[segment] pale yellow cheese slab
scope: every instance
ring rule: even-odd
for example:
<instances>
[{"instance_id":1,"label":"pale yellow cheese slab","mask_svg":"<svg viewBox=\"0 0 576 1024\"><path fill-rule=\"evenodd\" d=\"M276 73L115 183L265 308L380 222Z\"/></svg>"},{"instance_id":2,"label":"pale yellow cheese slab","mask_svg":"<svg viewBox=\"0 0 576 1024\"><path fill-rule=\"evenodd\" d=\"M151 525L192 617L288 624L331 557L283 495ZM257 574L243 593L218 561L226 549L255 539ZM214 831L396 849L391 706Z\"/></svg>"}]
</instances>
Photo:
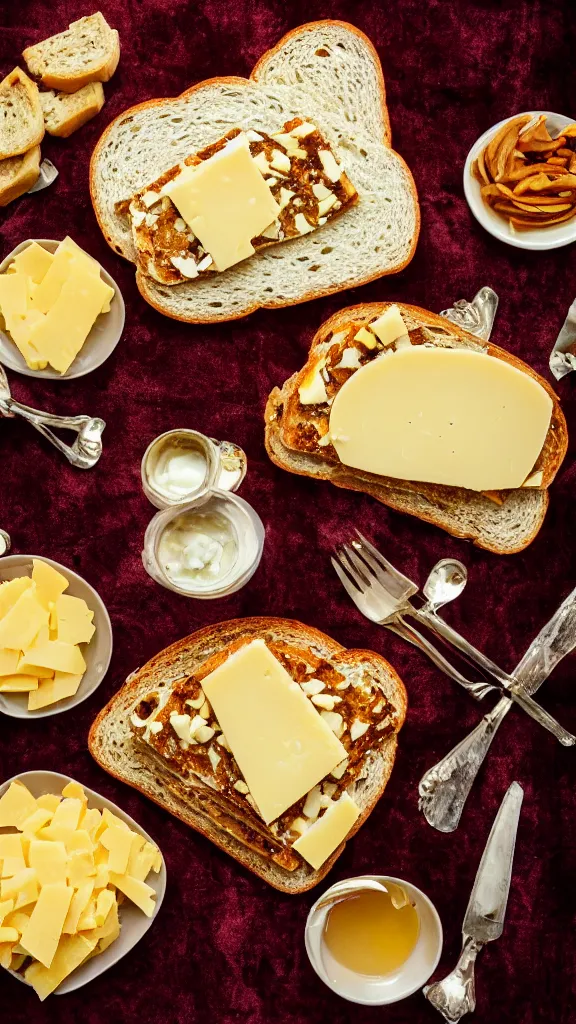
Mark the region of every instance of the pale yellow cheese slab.
<instances>
[{"instance_id":1,"label":"pale yellow cheese slab","mask_svg":"<svg viewBox=\"0 0 576 1024\"><path fill-rule=\"evenodd\" d=\"M47 359L51 366L60 373L65 373L82 347L103 306L110 301L114 293L108 285L73 259L70 264L69 272L61 287L59 295L49 309L44 320L30 328L30 342L42 357ZM48 275L37 289L43 288Z\"/></svg>"},{"instance_id":2,"label":"pale yellow cheese slab","mask_svg":"<svg viewBox=\"0 0 576 1024\"><path fill-rule=\"evenodd\" d=\"M100 835L100 842L104 848L109 851L108 864L108 870L122 875L126 872L132 845L133 832L121 828L109 827Z\"/></svg>"},{"instance_id":3,"label":"pale yellow cheese slab","mask_svg":"<svg viewBox=\"0 0 576 1024\"><path fill-rule=\"evenodd\" d=\"M21 893L29 894L35 891L35 895L32 897L35 901L38 891L38 885L36 871L31 868L25 868L9 879L3 879L0 884L0 897L3 901L14 897L16 900L15 909L25 904L19 901L19 897Z\"/></svg>"},{"instance_id":4,"label":"pale yellow cheese slab","mask_svg":"<svg viewBox=\"0 0 576 1024\"><path fill-rule=\"evenodd\" d=\"M233 654L202 681L202 686L264 821L269 824L307 793L347 756L346 749L323 720L314 706L261 639L256 639Z\"/></svg>"},{"instance_id":5,"label":"pale yellow cheese slab","mask_svg":"<svg viewBox=\"0 0 576 1024\"><path fill-rule=\"evenodd\" d=\"M63 673L56 671L53 679L41 680L37 690L31 691L28 700L28 710L37 710L76 694L83 677L83 673L77 674Z\"/></svg>"},{"instance_id":6,"label":"pale yellow cheese slab","mask_svg":"<svg viewBox=\"0 0 576 1024\"><path fill-rule=\"evenodd\" d=\"M110 881L150 918L153 914L155 909L155 903L156 893L154 889L143 881L139 881L127 875L121 875L110 872Z\"/></svg>"},{"instance_id":7,"label":"pale yellow cheese slab","mask_svg":"<svg viewBox=\"0 0 576 1024\"><path fill-rule=\"evenodd\" d=\"M11 913L14 907L14 899L8 899L0 902L0 923L2 923L7 916Z\"/></svg>"},{"instance_id":8,"label":"pale yellow cheese slab","mask_svg":"<svg viewBox=\"0 0 576 1024\"><path fill-rule=\"evenodd\" d=\"M90 642L95 631L92 621L94 614L83 600L64 594L57 599L55 607L58 639L73 645Z\"/></svg>"},{"instance_id":9,"label":"pale yellow cheese slab","mask_svg":"<svg viewBox=\"0 0 576 1024\"><path fill-rule=\"evenodd\" d=\"M52 264L54 257L52 253L45 249L36 242L33 242L15 257L11 266L21 273L29 277L36 284L40 283Z\"/></svg>"},{"instance_id":10,"label":"pale yellow cheese slab","mask_svg":"<svg viewBox=\"0 0 576 1024\"><path fill-rule=\"evenodd\" d=\"M30 692L38 689L39 682L38 678L28 674L15 674L11 676L4 676L0 677L0 692L6 692L10 693L21 692Z\"/></svg>"},{"instance_id":11,"label":"pale yellow cheese slab","mask_svg":"<svg viewBox=\"0 0 576 1024\"><path fill-rule=\"evenodd\" d=\"M24 973L26 981L34 988L41 1001L54 991L89 955L95 947L98 940L87 935L66 936L61 939L49 969L38 963L34 963L29 966Z\"/></svg>"},{"instance_id":12,"label":"pale yellow cheese slab","mask_svg":"<svg viewBox=\"0 0 576 1024\"><path fill-rule=\"evenodd\" d=\"M33 586L31 578L24 576L4 582L0 585L0 619L3 619L6 614L14 605L23 592Z\"/></svg>"},{"instance_id":13,"label":"pale yellow cheese slab","mask_svg":"<svg viewBox=\"0 0 576 1024\"><path fill-rule=\"evenodd\" d=\"M69 587L69 583L67 579L53 567L43 560L35 559L33 561L32 579L36 586L36 590L38 599L45 609L49 611L51 604L56 603L65 590Z\"/></svg>"},{"instance_id":14,"label":"pale yellow cheese slab","mask_svg":"<svg viewBox=\"0 0 576 1024\"><path fill-rule=\"evenodd\" d=\"M59 640L51 641L50 640L28 652L24 660L19 666L19 670L25 674L27 665L32 665L60 672L72 674L82 674L86 668L86 664L79 648ZM26 645L22 648L26 650Z\"/></svg>"},{"instance_id":15,"label":"pale yellow cheese slab","mask_svg":"<svg viewBox=\"0 0 576 1024\"><path fill-rule=\"evenodd\" d=\"M70 905L63 927L63 934L74 934L77 930L78 923L87 906L92 896L94 885L93 879L86 879L76 890L72 899Z\"/></svg>"},{"instance_id":16,"label":"pale yellow cheese slab","mask_svg":"<svg viewBox=\"0 0 576 1024\"><path fill-rule=\"evenodd\" d=\"M22 650L26 650L32 642L42 626L48 622L48 613L38 601L35 588L33 585L22 592L15 603L0 621L0 647Z\"/></svg>"},{"instance_id":17,"label":"pale yellow cheese slab","mask_svg":"<svg viewBox=\"0 0 576 1024\"><path fill-rule=\"evenodd\" d=\"M28 295L27 278L22 272L13 273L0 275L0 310L9 331L12 322L25 314L28 308Z\"/></svg>"},{"instance_id":18,"label":"pale yellow cheese slab","mask_svg":"<svg viewBox=\"0 0 576 1024\"><path fill-rule=\"evenodd\" d=\"M4 648L0 650L0 677L15 674L19 659L19 651Z\"/></svg>"},{"instance_id":19,"label":"pale yellow cheese slab","mask_svg":"<svg viewBox=\"0 0 576 1024\"><path fill-rule=\"evenodd\" d=\"M36 800L25 786L19 782L12 782L7 790L0 799L0 827L11 826L20 829L25 821L37 808Z\"/></svg>"},{"instance_id":20,"label":"pale yellow cheese slab","mask_svg":"<svg viewBox=\"0 0 576 1024\"><path fill-rule=\"evenodd\" d=\"M71 887L60 883L44 885L41 889L39 896L31 915L30 920L20 939L20 943L27 952L46 967L50 967L59 942L65 920L74 891Z\"/></svg>"},{"instance_id":21,"label":"pale yellow cheese slab","mask_svg":"<svg viewBox=\"0 0 576 1024\"><path fill-rule=\"evenodd\" d=\"M360 810L347 793L343 793L339 800L331 805L319 819L310 826L306 832L293 843L293 848L317 871L344 840L360 815Z\"/></svg>"},{"instance_id":22,"label":"pale yellow cheese slab","mask_svg":"<svg viewBox=\"0 0 576 1024\"><path fill-rule=\"evenodd\" d=\"M58 883L65 884L67 877L68 857L64 843L57 841L34 839L30 843L28 857L29 867L36 869L38 881L41 886Z\"/></svg>"},{"instance_id":23,"label":"pale yellow cheese slab","mask_svg":"<svg viewBox=\"0 0 576 1024\"><path fill-rule=\"evenodd\" d=\"M261 234L278 216L280 209L256 164L251 156L247 136L241 133L213 156L193 167L187 167L163 189L212 258L217 269L222 271L253 254L254 250L251 240Z\"/></svg>"},{"instance_id":24,"label":"pale yellow cheese slab","mask_svg":"<svg viewBox=\"0 0 576 1024\"><path fill-rule=\"evenodd\" d=\"M49 826L46 827L43 831L47 838L57 841L67 842L70 836L78 827L80 816L83 810L82 803L79 799L73 798L64 798L59 804L55 811Z\"/></svg>"},{"instance_id":25,"label":"pale yellow cheese slab","mask_svg":"<svg viewBox=\"0 0 576 1024\"><path fill-rule=\"evenodd\" d=\"M365 364L346 381L334 399L330 415L330 435L342 464L385 477L463 487L476 491L508 489L521 486L534 465L542 449L550 423L553 406L551 397L536 380L503 360L470 350L414 346Z\"/></svg>"},{"instance_id":26,"label":"pale yellow cheese slab","mask_svg":"<svg viewBox=\"0 0 576 1024\"><path fill-rule=\"evenodd\" d=\"M0 834L0 874L2 878L12 877L27 867L24 855L22 840L22 835L19 833L10 833L6 834Z\"/></svg>"}]
</instances>

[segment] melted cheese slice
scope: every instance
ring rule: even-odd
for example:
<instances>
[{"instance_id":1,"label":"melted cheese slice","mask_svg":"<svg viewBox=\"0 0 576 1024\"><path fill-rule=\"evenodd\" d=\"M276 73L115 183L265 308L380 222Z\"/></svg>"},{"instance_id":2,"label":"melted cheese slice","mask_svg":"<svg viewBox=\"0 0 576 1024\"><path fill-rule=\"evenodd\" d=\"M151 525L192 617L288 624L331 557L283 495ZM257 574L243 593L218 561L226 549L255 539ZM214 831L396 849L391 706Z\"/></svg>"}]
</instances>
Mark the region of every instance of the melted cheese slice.
<instances>
[{"instance_id":1,"label":"melted cheese slice","mask_svg":"<svg viewBox=\"0 0 576 1024\"><path fill-rule=\"evenodd\" d=\"M554 403L543 387L532 377L500 359L469 350L414 347L379 358L354 373L336 395L330 415L330 435L342 464L382 476L462 487L477 491L519 488L533 468L543 446L549 427Z\"/></svg>"},{"instance_id":2,"label":"melted cheese slice","mask_svg":"<svg viewBox=\"0 0 576 1024\"><path fill-rule=\"evenodd\" d=\"M277 818L310 790L347 756L345 749L301 689L267 647L263 639L256 639L233 654L202 681L202 686L263 819L268 824Z\"/></svg>"},{"instance_id":3,"label":"melted cheese slice","mask_svg":"<svg viewBox=\"0 0 576 1024\"><path fill-rule=\"evenodd\" d=\"M161 191L168 196L212 258L218 271L222 271L253 254L255 250L250 240L261 234L276 218L280 210L251 155L247 135L241 133L211 157L197 165L187 167Z\"/></svg>"}]
</instances>

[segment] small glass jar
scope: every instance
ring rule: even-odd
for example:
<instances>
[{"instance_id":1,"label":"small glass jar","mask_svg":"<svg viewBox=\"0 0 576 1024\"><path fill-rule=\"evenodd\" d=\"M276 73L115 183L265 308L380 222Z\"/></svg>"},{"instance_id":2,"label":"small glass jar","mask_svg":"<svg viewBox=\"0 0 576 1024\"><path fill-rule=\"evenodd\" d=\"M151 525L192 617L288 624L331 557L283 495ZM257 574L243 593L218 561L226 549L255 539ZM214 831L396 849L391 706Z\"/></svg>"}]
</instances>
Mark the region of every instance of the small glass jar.
<instances>
[{"instance_id":1,"label":"small glass jar","mask_svg":"<svg viewBox=\"0 0 576 1024\"><path fill-rule=\"evenodd\" d=\"M144 492L153 505L161 510L188 502L211 489L216 483L220 462L217 448L208 437L194 430L179 429L166 432L153 440L144 453L141 466L142 484Z\"/></svg>"},{"instance_id":2,"label":"small glass jar","mask_svg":"<svg viewBox=\"0 0 576 1024\"><path fill-rule=\"evenodd\" d=\"M149 575L164 587L182 595L203 599L222 597L236 592L251 578L258 566L262 555L265 533L263 523L252 507L236 494L221 490L212 490L199 495L195 500L168 507L154 515L146 531L142 556L144 566Z\"/></svg>"}]
</instances>

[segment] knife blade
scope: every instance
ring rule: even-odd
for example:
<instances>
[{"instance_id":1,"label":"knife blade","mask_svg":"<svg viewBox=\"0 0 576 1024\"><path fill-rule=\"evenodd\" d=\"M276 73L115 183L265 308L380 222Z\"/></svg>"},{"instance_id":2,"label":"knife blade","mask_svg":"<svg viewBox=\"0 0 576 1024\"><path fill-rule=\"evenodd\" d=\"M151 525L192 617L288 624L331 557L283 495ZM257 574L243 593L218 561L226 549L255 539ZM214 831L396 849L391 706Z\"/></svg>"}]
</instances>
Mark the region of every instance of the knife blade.
<instances>
[{"instance_id":1,"label":"knife blade","mask_svg":"<svg viewBox=\"0 0 576 1024\"><path fill-rule=\"evenodd\" d=\"M508 898L519 817L523 798L523 789L517 782L513 782L506 793L492 827L478 870L466 912L463 925L463 934L483 943L497 939L502 933Z\"/></svg>"},{"instance_id":2,"label":"knife blade","mask_svg":"<svg viewBox=\"0 0 576 1024\"><path fill-rule=\"evenodd\" d=\"M498 938L502 934L510 885L518 824L523 797L523 790L517 782L513 782L505 795L494 822L481 859L463 923L463 945L457 965L452 972L440 981L424 987L423 994L450 1024L456 1024L465 1014L475 1010L475 960L483 945Z\"/></svg>"}]
</instances>

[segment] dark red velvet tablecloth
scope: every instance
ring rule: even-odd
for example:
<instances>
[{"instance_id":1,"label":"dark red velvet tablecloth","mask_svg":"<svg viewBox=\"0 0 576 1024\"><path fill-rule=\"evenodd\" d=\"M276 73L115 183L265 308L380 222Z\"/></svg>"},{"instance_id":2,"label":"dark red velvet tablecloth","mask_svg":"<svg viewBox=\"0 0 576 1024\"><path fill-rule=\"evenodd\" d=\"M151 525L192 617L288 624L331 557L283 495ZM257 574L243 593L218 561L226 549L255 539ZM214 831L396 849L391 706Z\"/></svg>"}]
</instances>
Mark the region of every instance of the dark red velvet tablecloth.
<instances>
[{"instance_id":1,"label":"dark red velvet tablecloth","mask_svg":"<svg viewBox=\"0 0 576 1024\"><path fill-rule=\"evenodd\" d=\"M469 588L446 617L509 670L576 581L573 495L576 475L572 448L552 489L546 524L527 552L509 557L492 556L413 519L399 516L367 497L283 473L268 462L263 443L263 410L268 391L301 366L316 327L342 305L388 298L439 310L489 284L499 292L501 303L493 338L548 376L548 354L576 290L573 247L542 253L520 251L492 240L472 219L462 193L462 167L476 137L502 117L537 107L576 117L576 25L570 0L475 0L451 4L413 0L285 4L268 0L102 0L101 10L120 33L123 54L101 114L67 141L46 138L42 152L57 163L61 175L52 189L16 202L3 213L0 228L3 256L24 238L72 236L104 265L120 284L127 306L126 331L115 353L99 370L79 380L56 383L10 375L16 399L44 408L103 416L107 423L102 461L92 472L74 470L24 422L3 420L0 429L0 525L11 532L15 551L46 555L73 568L99 590L113 619L115 649L110 671L98 691L74 712L33 722L0 717L0 779L30 769L62 770L119 803L157 839L167 860L168 888L161 914L136 949L87 989L40 1004L34 994L0 971L0 1018L3 1023L172 1024L345 1024L430 1024L441 1019L419 994L385 1010L353 1007L324 989L308 964L303 943L303 926L315 893L294 897L279 894L145 798L100 771L86 749L87 728L130 671L167 645L204 624L247 614L297 617L352 647L371 647L387 656L405 680L411 702L391 782L369 821L339 860L328 882L367 871L405 876L430 894L442 918L446 941L439 971L452 968L459 951L461 923L479 859L497 807L514 778L526 788L504 936L482 953L478 967L478 1024L568 1024L576 1019L574 967L576 836L573 789L575 757L519 712L509 715L475 786L456 834L433 832L417 810L417 781L481 716L475 702L389 633L363 620L340 589L329 564L330 545L357 524L420 583L438 557L457 556L470 567ZM422 231L415 258L401 274L349 292L283 311L260 311L241 321L209 328L166 320L146 305L135 288L133 268L109 250L96 224L88 193L88 158L103 128L127 106L152 97L174 95L207 76L248 74L259 56L293 26L321 16L348 19L371 36L383 61L394 144L414 172L422 209ZM255 506L267 528L262 564L247 588L227 600L195 602L163 590L145 574L140 558L144 530L154 511L140 488L140 460L147 443L160 432L182 425L241 443L249 455L249 472L241 493ZM1 74L10 72L23 48L93 10L80 0L2 3ZM547 707L575 730L574 657L563 664L541 694ZM568 377L558 388L571 427L575 420L574 382Z\"/></svg>"}]
</instances>

